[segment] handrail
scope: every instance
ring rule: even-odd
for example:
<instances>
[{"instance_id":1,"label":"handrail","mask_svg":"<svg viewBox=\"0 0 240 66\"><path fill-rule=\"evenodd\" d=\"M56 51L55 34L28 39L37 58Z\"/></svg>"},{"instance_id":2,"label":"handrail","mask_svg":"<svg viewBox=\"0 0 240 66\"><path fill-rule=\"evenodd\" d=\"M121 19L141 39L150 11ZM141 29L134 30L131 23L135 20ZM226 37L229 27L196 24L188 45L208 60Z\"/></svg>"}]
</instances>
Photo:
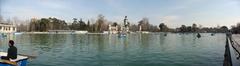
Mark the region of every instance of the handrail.
<instances>
[{"instance_id":1,"label":"handrail","mask_svg":"<svg viewBox=\"0 0 240 66\"><path fill-rule=\"evenodd\" d=\"M226 43L225 48L224 61L223 66L232 66L232 62L230 50L229 44L228 37L226 37Z\"/></svg>"}]
</instances>

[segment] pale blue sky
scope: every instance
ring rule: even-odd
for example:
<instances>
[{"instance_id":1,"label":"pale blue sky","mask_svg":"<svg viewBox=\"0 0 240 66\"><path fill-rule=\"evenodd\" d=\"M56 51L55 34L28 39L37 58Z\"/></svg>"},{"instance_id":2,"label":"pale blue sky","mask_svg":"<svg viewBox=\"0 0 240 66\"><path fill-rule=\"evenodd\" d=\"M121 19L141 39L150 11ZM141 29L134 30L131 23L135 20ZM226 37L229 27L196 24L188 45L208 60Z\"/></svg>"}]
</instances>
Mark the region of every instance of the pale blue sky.
<instances>
[{"instance_id":1,"label":"pale blue sky","mask_svg":"<svg viewBox=\"0 0 240 66\"><path fill-rule=\"evenodd\" d=\"M151 24L157 25L162 22L166 24L171 27L178 27L183 24L188 25L195 23L200 24L207 27L211 26L224 25L230 26L240 22L240 0L1 0L0 7L0 13L5 19L9 18L16 17L23 20L29 19L33 17L41 18L42 17L55 17L66 20L66 21L71 22L73 17L79 18L83 18L83 20L96 19L98 14L102 14L109 20L107 21L121 22L126 14L127 15L131 23L136 23L144 17L149 18Z\"/></svg>"}]
</instances>

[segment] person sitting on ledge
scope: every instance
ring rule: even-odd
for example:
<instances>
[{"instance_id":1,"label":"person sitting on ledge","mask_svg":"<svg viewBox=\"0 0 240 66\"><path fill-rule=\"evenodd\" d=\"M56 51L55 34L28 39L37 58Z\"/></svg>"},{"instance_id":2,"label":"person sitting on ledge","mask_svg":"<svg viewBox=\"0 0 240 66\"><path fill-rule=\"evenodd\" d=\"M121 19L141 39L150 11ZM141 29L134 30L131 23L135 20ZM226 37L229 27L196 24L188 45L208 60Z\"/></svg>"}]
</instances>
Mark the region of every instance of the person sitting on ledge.
<instances>
[{"instance_id":1,"label":"person sitting on ledge","mask_svg":"<svg viewBox=\"0 0 240 66\"><path fill-rule=\"evenodd\" d=\"M16 59L17 57L17 49L14 45L14 41L13 40L9 40L9 45L8 43L9 46L7 54L7 56L1 56L1 59L8 60L12 59Z\"/></svg>"}]
</instances>

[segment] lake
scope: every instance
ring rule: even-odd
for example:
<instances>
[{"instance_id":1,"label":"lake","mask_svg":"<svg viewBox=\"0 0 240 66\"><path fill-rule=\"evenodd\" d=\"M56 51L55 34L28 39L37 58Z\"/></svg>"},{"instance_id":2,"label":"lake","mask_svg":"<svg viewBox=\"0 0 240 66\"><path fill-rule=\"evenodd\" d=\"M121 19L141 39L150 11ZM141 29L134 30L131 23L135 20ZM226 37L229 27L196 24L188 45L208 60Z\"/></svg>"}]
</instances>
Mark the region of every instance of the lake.
<instances>
[{"instance_id":1,"label":"lake","mask_svg":"<svg viewBox=\"0 0 240 66\"><path fill-rule=\"evenodd\" d=\"M218 33L213 36L209 33L201 33L202 37L200 38L196 38L197 34L189 33L185 34L175 33L169 33L165 37L163 33L154 33L150 34L129 34L125 37L118 37L118 35L98 34L30 34L12 35L8 35L8 37L0 39L0 45L1 51L6 51L8 47L7 44L9 39L13 39L15 42L19 53L37 56L37 58L29 60L28 66L221 66L223 65L225 46L225 34Z\"/></svg>"}]
</instances>

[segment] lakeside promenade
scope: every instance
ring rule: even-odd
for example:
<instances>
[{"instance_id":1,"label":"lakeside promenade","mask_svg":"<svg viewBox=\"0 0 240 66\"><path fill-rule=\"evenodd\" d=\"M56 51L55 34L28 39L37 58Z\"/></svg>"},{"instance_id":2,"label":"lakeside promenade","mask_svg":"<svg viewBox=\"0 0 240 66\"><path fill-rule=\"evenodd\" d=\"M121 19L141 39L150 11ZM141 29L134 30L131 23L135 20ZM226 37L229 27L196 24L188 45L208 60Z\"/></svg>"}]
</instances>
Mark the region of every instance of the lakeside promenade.
<instances>
[{"instance_id":1,"label":"lakeside promenade","mask_svg":"<svg viewBox=\"0 0 240 66\"><path fill-rule=\"evenodd\" d=\"M226 39L225 52L224 57L224 62L223 66L240 66L240 35L239 34L235 34L233 35L231 36L233 37L226 37Z\"/></svg>"}]
</instances>

